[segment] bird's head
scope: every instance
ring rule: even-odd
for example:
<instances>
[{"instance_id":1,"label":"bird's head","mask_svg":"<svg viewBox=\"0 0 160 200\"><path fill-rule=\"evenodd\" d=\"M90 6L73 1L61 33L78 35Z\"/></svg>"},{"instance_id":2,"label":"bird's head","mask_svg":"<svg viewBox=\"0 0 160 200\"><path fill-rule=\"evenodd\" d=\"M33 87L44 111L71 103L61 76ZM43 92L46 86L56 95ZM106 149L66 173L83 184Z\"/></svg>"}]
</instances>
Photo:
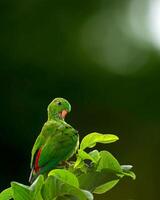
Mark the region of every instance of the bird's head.
<instances>
[{"instance_id":1,"label":"bird's head","mask_svg":"<svg viewBox=\"0 0 160 200\"><path fill-rule=\"evenodd\" d=\"M48 118L49 120L54 119L54 120L59 119L64 120L67 114L67 113L71 111L71 106L70 104L66 99L62 98L56 98L49 104L48 109Z\"/></svg>"}]
</instances>

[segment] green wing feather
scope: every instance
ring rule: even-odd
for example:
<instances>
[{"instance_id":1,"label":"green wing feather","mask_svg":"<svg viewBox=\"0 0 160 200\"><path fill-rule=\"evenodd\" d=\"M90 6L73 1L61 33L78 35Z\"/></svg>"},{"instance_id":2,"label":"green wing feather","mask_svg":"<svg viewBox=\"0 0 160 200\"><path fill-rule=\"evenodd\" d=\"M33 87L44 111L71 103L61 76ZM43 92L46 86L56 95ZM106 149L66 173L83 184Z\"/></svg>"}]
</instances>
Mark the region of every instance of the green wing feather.
<instances>
[{"instance_id":1,"label":"green wing feather","mask_svg":"<svg viewBox=\"0 0 160 200\"><path fill-rule=\"evenodd\" d=\"M76 150L78 142L78 135L76 130L71 127L71 126L64 122L52 121L47 121L44 125L40 134L36 140L32 150L31 163L31 168L33 167L34 161L36 154L37 150L43 146L39 161L39 167L42 167L49 164L49 162L53 162L52 167L54 167L54 162L55 160L55 165L59 162L67 159L73 155Z\"/></svg>"},{"instance_id":2,"label":"green wing feather","mask_svg":"<svg viewBox=\"0 0 160 200\"><path fill-rule=\"evenodd\" d=\"M43 147L39 161L39 166L42 167L49 163L51 161L55 160L55 164L60 161L66 160L72 156L76 149L78 141L78 138L77 131L70 127L61 127L61 128L56 130L55 134L50 136L47 140L44 146Z\"/></svg>"},{"instance_id":3,"label":"green wing feather","mask_svg":"<svg viewBox=\"0 0 160 200\"><path fill-rule=\"evenodd\" d=\"M33 165L34 159L37 151L43 144L45 141L44 137L41 135L40 134L36 140L31 153L31 161L30 166L32 169Z\"/></svg>"},{"instance_id":4,"label":"green wing feather","mask_svg":"<svg viewBox=\"0 0 160 200\"><path fill-rule=\"evenodd\" d=\"M44 125L41 131L41 132L37 138L33 146L31 154L31 161L30 165L32 169L33 165L34 159L35 158L37 150L43 146L48 138L52 133L53 135L56 128L57 128L57 124L53 121L47 121Z\"/></svg>"}]
</instances>

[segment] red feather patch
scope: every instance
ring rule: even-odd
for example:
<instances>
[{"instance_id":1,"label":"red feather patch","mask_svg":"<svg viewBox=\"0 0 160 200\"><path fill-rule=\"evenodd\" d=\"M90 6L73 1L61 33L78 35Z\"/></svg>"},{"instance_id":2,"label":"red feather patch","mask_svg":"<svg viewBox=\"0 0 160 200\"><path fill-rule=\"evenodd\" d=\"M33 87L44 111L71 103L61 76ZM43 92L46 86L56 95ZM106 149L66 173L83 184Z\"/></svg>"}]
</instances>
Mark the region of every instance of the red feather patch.
<instances>
[{"instance_id":1,"label":"red feather patch","mask_svg":"<svg viewBox=\"0 0 160 200\"><path fill-rule=\"evenodd\" d=\"M39 159L41 154L42 148L40 148L37 153L35 160L35 172L37 173L40 169L39 164L38 166Z\"/></svg>"}]
</instances>

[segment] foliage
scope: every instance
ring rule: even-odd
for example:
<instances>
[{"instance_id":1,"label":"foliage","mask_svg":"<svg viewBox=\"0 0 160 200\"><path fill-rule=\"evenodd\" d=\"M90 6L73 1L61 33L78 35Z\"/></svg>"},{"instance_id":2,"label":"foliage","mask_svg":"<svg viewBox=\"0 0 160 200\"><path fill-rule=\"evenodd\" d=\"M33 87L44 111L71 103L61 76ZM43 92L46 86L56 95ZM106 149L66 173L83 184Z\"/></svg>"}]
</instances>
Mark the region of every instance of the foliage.
<instances>
[{"instance_id":1,"label":"foliage","mask_svg":"<svg viewBox=\"0 0 160 200\"><path fill-rule=\"evenodd\" d=\"M46 179L44 179L43 175L40 175L31 186L27 186L16 182L11 182L11 187L7 189L0 193L0 200L7 200L11 199L18 200L93 200L93 193L101 194L106 192L113 188L124 176L128 176L134 179L136 178L134 172L130 171L132 167L131 165L120 165L119 163L113 155L107 151L103 151L93 150L87 153L85 148L90 148L94 147L98 143L103 143L105 144L117 141L118 137L114 135L108 134L102 134L93 132L84 137L82 141L78 150L77 157L76 161L72 161L68 162L66 166L60 166L61 168L50 171Z\"/></svg>"}]
</instances>

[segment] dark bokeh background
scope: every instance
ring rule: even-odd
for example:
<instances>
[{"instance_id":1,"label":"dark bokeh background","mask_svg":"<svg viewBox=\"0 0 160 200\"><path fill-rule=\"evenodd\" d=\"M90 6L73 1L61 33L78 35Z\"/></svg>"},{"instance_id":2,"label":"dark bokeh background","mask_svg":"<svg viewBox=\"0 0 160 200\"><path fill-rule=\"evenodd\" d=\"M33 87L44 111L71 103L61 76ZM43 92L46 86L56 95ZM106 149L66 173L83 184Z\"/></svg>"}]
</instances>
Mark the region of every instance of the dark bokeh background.
<instances>
[{"instance_id":1,"label":"dark bokeh background","mask_svg":"<svg viewBox=\"0 0 160 200\"><path fill-rule=\"evenodd\" d=\"M67 98L72 103L72 113L67 117L67 121L80 131L81 138L92 131L117 134L120 138L119 142L108 145L98 147L107 149L117 157L121 164L132 164L137 177L136 182L125 178L112 191L95 199L126 200L159 200L159 169L160 161L159 156L160 134L160 26L160 9L160 4L155 0L132 0L128 1L108 0L90 0L86 1L60 0L49 0L7 1L1 0L0 5L0 105L0 150L1 154L0 165L0 190L7 188L12 180L27 184L29 174L30 152L33 144L47 117L46 108L52 99L59 96Z\"/></svg>"}]
</instances>

